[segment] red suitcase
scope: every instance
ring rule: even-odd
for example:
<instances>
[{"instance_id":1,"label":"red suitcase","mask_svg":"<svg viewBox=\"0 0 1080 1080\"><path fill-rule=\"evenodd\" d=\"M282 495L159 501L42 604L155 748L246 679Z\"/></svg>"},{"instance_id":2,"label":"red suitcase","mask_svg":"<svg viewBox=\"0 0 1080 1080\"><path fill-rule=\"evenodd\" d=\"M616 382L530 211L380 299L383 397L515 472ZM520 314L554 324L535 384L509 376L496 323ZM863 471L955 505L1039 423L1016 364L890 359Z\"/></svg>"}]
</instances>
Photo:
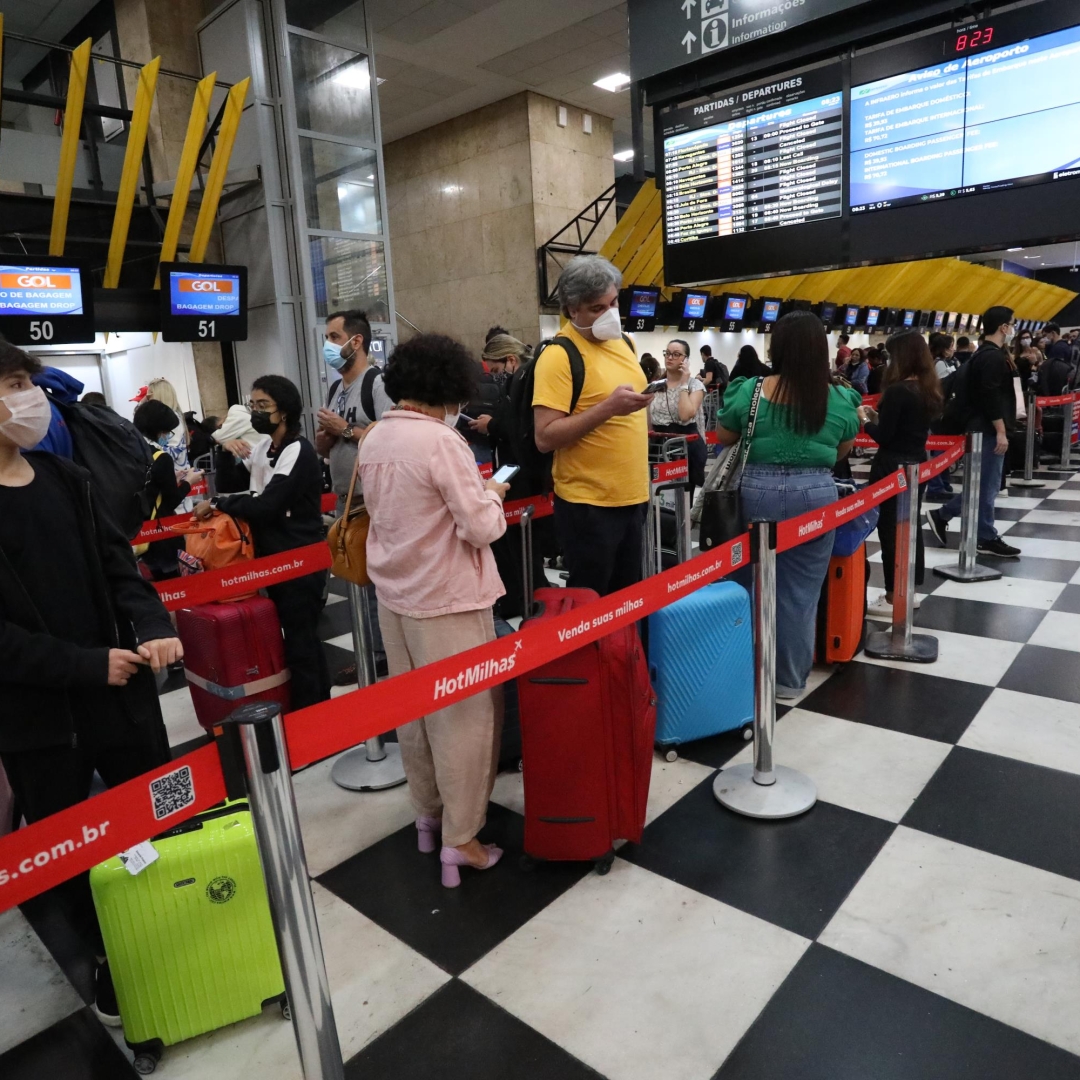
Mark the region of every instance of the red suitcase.
<instances>
[{"instance_id":1,"label":"red suitcase","mask_svg":"<svg viewBox=\"0 0 1080 1080\"><path fill-rule=\"evenodd\" d=\"M820 663L845 663L852 660L863 646L867 601L867 582L868 578L866 552L864 543L850 556L834 556L831 560L819 603L818 614L816 658Z\"/></svg>"},{"instance_id":2,"label":"red suitcase","mask_svg":"<svg viewBox=\"0 0 1080 1080\"><path fill-rule=\"evenodd\" d=\"M197 717L203 727L210 728L220 723L243 703L258 700L277 701L286 712L289 707L289 672L285 665L283 639L275 605L267 598L258 596L234 602L208 604L177 611L177 631L184 648L185 671Z\"/></svg>"},{"instance_id":3,"label":"red suitcase","mask_svg":"<svg viewBox=\"0 0 1080 1080\"><path fill-rule=\"evenodd\" d=\"M518 678L525 799L525 855L538 860L595 860L599 874L608 872L614 857L613 842L617 839L639 842L643 830L651 775L657 704L649 678L646 656L636 628L629 626ZM552 619L598 598L593 590L550 588L536 591L537 619Z\"/></svg>"}]
</instances>

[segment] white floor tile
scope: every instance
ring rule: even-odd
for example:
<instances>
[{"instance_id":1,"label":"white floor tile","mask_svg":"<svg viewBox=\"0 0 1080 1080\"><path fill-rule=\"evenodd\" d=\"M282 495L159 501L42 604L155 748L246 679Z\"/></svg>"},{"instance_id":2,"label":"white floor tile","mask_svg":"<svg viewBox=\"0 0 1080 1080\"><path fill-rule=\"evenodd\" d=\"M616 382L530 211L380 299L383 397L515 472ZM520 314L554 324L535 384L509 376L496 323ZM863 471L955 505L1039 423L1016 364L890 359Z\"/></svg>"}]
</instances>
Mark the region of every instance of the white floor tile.
<instances>
[{"instance_id":1,"label":"white floor tile","mask_svg":"<svg viewBox=\"0 0 1080 1080\"><path fill-rule=\"evenodd\" d=\"M1005 577L997 580L980 582L959 582L947 580L935 590L934 595L939 596L1034 608L1049 611L1065 587L1062 583ZM1071 580L1080 584L1080 572Z\"/></svg>"},{"instance_id":2,"label":"white floor tile","mask_svg":"<svg viewBox=\"0 0 1080 1080\"><path fill-rule=\"evenodd\" d=\"M931 539L924 545L925 565L928 570L936 566L957 564L959 556L956 550L935 547L936 541ZM931 534L927 531L924 535L924 539Z\"/></svg>"},{"instance_id":3,"label":"white floor tile","mask_svg":"<svg viewBox=\"0 0 1080 1080\"><path fill-rule=\"evenodd\" d=\"M1026 694L999 688L993 692L960 739L958 745L1064 771L1080 774L1080 705L1062 700Z\"/></svg>"},{"instance_id":4,"label":"white floor tile","mask_svg":"<svg viewBox=\"0 0 1080 1080\"><path fill-rule=\"evenodd\" d=\"M902 827L898 828L819 939L824 944L1077 1054L1080 1048L1080 882Z\"/></svg>"},{"instance_id":5,"label":"white floor tile","mask_svg":"<svg viewBox=\"0 0 1080 1080\"><path fill-rule=\"evenodd\" d=\"M1062 490L1058 489L1050 493L1046 498L1057 501L1080 501L1080 499L1077 499L1078 492L1070 490ZM1069 479L1075 479L1075 475Z\"/></svg>"},{"instance_id":6,"label":"white floor tile","mask_svg":"<svg viewBox=\"0 0 1080 1080\"><path fill-rule=\"evenodd\" d=\"M951 750L947 744L795 708L779 721L776 733L775 756L777 762L803 772L816 783L820 800L898 823ZM751 763L753 758L752 746L747 746L730 764Z\"/></svg>"},{"instance_id":7,"label":"white floor tile","mask_svg":"<svg viewBox=\"0 0 1080 1080\"><path fill-rule=\"evenodd\" d=\"M450 976L316 883L313 891L338 1032L344 1059L348 1060L443 985ZM277 1008L266 1008L261 1015L220 1030L167 1048L155 1075L163 1080L203 1080L211 1076L221 1080L298 1080L301 1073L292 1026L283 1020Z\"/></svg>"},{"instance_id":8,"label":"white floor tile","mask_svg":"<svg viewBox=\"0 0 1080 1080\"><path fill-rule=\"evenodd\" d=\"M1006 497L1000 497L995 500L995 506L1001 508L1032 510L1036 508L1042 501L1042 496L1024 497L1018 497L1008 496Z\"/></svg>"},{"instance_id":9,"label":"white floor tile","mask_svg":"<svg viewBox=\"0 0 1080 1080\"><path fill-rule=\"evenodd\" d=\"M1030 512L1022 519L1023 523L1059 525L1076 527L1080 525L1080 512L1070 511L1056 511L1052 509L1042 508ZM1074 494L1080 495L1080 491Z\"/></svg>"},{"instance_id":10,"label":"white floor tile","mask_svg":"<svg viewBox=\"0 0 1080 1080\"><path fill-rule=\"evenodd\" d=\"M17 908L0 913L0 1055L83 1007L83 1002L21 912Z\"/></svg>"},{"instance_id":11,"label":"white floor tile","mask_svg":"<svg viewBox=\"0 0 1080 1080\"><path fill-rule=\"evenodd\" d=\"M405 784L383 791L355 792L340 787L329 777L336 757L304 770L294 776L294 785L310 875L318 876L413 821L415 817Z\"/></svg>"},{"instance_id":12,"label":"white floor tile","mask_svg":"<svg viewBox=\"0 0 1080 1080\"><path fill-rule=\"evenodd\" d=\"M704 780L716 771L712 768L680 758L670 763L655 754L653 762L649 794L646 810L646 823L652 822ZM519 772L505 772L499 774L491 797L493 801L519 814L523 814L525 804L523 774Z\"/></svg>"},{"instance_id":13,"label":"white floor tile","mask_svg":"<svg viewBox=\"0 0 1080 1080\"><path fill-rule=\"evenodd\" d=\"M1023 647L1022 643L1002 641L933 629L932 635L938 639L939 656L935 663L925 664L872 658L861 652L856 658L857 662L888 667L983 685L996 686Z\"/></svg>"},{"instance_id":14,"label":"white floor tile","mask_svg":"<svg viewBox=\"0 0 1080 1080\"><path fill-rule=\"evenodd\" d=\"M1023 557L1028 557L1075 561L1080 561L1080 542L1060 540L1023 537L1010 538L1010 544L1020 549Z\"/></svg>"},{"instance_id":15,"label":"white floor tile","mask_svg":"<svg viewBox=\"0 0 1080 1080\"><path fill-rule=\"evenodd\" d=\"M351 631L350 632L325 640L326 644L335 646L345 650L351 654L353 651L353 639Z\"/></svg>"},{"instance_id":16,"label":"white floor tile","mask_svg":"<svg viewBox=\"0 0 1080 1080\"><path fill-rule=\"evenodd\" d=\"M461 976L466 982L612 1080L709 1080L808 946L806 940L617 858L609 877L588 876Z\"/></svg>"},{"instance_id":17,"label":"white floor tile","mask_svg":"<svg viewBox=\"0 0 1080 1080\"><path fill-rule=\"evenodd\" d=\"M343 602L346 600L346 597L338 595L334 593L329 593L326 601L327 605Z\"/></svg>"},{"instance_id":18,"label":"white floor tile","mask_svg":"<svg viewBox=\"0 0 1080 1080\"><path fill-rule=\"evenodd\" d=\"M1046 615L1029 640L1029 644L1045 646L1069 651L1080 652L1080 614L1050 611Z\"/></svg>"},{"instance_id":19,"label":"white floor tile","mask_svg":"<svg viewBox=\"0 0 1080 1080\"><path fill-rule=\"evenodd\" d=\"M159 701L169 741L169 746L176 746L203 736L205 731L198 722L188 686L178 689L159 696Z\"/></svg>"}]
</instances>

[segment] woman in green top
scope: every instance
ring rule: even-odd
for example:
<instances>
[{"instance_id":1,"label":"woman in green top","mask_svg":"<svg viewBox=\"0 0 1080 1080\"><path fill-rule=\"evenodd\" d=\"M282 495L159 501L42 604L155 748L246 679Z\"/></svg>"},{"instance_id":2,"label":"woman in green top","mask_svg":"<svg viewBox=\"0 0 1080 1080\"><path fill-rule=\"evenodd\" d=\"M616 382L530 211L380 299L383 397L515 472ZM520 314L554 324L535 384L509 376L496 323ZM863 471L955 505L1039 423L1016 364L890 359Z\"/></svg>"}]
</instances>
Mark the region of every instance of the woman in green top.
<instances>
[{"instance_id":1,"label":"woman in green top","mask_svg":"<svg viewBox=\"0 0 1080 1080\"><path fill-rule=\"evenodd\" d=\"M862 399L850 388L831 385L828 341L821 321L808 311L790 313L777 323L771 336L772 375L765 378L741 488L742 507L746 521L781 521L827 505L838 497L830 470L849 453L860 424L856 410ZM833 534L829 532L777 556L777 604L776 697L789 700L802 693L812 666L817 604L833 547ZM746 433L756 379L733 380L725 396L717 433L720 442L731 446Z\"/></svg>"}]
</instances>

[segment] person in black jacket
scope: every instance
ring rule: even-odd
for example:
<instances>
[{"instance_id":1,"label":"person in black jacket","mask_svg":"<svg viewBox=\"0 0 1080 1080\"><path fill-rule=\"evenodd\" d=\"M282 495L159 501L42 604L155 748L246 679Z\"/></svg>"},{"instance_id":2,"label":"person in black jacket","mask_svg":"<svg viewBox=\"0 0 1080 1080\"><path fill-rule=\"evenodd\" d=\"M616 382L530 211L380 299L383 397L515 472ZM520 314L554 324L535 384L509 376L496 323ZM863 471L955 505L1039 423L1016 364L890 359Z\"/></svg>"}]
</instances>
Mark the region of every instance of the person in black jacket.
<instances>
[{"instance_id":1,"label":"person in black jacket","mask_svg":"<svg viewBox=\"0 0 1080 1080\"><path fill-rule=\"evenodd\" d=\"M885 372L882 395L877 411L863 407L867 416L866 431L880 446L871 465L869 480L872 485L904 465L926 461L925 446L932 420L942 412L942 393L933 355L923 336L915 330L905 330L888 340L890 363ZM897 510L895 498L881 504L878 528L886 592L868 607L868 613L892 620L893 611ZM913 518L917 546L915 584L922 584L924 579L924 552L920 511L916 509ZM920 486L918 497L920 507L922 491Z\"/></svg>"},{"instance_id":2,"label":"person in black jacket","mask_svg":"<svg viewBox=\"0 0 1080 1080\"><path fill-rule=\"evenodd\" d=\"M202 473L192 469L185 470L178 478L172 456L163 447L164 441L180 422L175 412L161 401L148 399L136 408L132 423L154 449L150 474L144 489L144 501L149 520L158 520L173 514L190 492L192 484L201 478ZM150 544L140 557L151 573L153 580L166 580L179 575L178 554L184 547L183 537L159 540Z\"/></svg>"},{"instance_id":3,"label":"person in black jacket","mask_svg":"<svg viewBox=\"0 0 1080 1080\"><path fill-rule=\"evenodd\" d=\"M748 344L741 347L731 374L731 383L739 379L766 377L772 374L772 369L762 362L755 348Z\"/></svg>"},{"instance_id":4,"label":"person in black jacket","mask_svg":"<svg viewBox=\"0 0 1080 1080\"><path fill-rule=\"evenodd\" d=\"M283 376L267 375L254 381L250 397L251 421L254 430L270 438L258 444L246 460L252 476L253 492L230 495L197 505L196 518L208 518L215 507L248 523L251 527L256 553L259 558L324 541L321 510L322 474L320 460L312 444L300 434L301 396L295 385ZM266 593L275 602L283 634L286 660L291 672L291 706L295 710L330 698L330 673L317 628L328 573L323 570L268 587Z\"/></svg>"},{"instance_id":5,"label":"person in black jacket","mask_svg":"<svg viewBox=\"0 0 1080 1080\"><path fill-rule=\"evenodd\" d=\"M984 342L967 363L963 388L968 398L967 430L983 433L979 502L977 553L1002 558L1019 558L1020 549L1003 542L995 527L994 500L1000 487L1004 458L1009 448L1008 432L1015 428L1016 406L1014 383L1015 372L1007 348L1015 334L1013 310L1003 306L995 306L983 316ZM962 494L956 494L948 503L927 515L931 530L942 547L947 546L948 522L962 511Z\"/></svg>"},{"instance_id":6,"label":"person in black jacket","mask_svg":"<svg viewBox=\"0 0 1080 1080\"><path fill-rule=\"evenodd\" d=\"M87 799L94 771L111 787L170 761L169 749L153 674L183 657L182 647L154 588L140 576L128 540L101 507L87 471L66 460L44 452L19 453L39 442L51 419L48 401L30 379L41 370L37 361L0 339L0 757L25 820L32 823ZM86 873L56 889L77 936L97 960L96 1006L104 1022L120 1023Z\"/></svg>"}]
</instances>

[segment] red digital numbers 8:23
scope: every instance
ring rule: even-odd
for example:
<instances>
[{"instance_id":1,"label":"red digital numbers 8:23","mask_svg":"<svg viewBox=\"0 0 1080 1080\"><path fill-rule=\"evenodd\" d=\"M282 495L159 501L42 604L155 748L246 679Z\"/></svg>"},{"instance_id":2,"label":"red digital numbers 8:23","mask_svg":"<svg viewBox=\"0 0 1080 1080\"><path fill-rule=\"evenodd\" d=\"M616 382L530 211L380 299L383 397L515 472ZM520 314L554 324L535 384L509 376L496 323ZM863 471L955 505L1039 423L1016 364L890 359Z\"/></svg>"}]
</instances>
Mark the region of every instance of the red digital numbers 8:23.
<instances>
[{"instance_id":1,"label":"red digital numbers 8:23","mask_svg":"<svg viewBox=\"0 0 1080 1080\"><path fill-rule=\"evenodd\" d=\"M987 27L968 33L963 33L957 36L955 50L958 54L981 46L989 45L993 39L994 27Z\"/></svg>"}]
</instances>

